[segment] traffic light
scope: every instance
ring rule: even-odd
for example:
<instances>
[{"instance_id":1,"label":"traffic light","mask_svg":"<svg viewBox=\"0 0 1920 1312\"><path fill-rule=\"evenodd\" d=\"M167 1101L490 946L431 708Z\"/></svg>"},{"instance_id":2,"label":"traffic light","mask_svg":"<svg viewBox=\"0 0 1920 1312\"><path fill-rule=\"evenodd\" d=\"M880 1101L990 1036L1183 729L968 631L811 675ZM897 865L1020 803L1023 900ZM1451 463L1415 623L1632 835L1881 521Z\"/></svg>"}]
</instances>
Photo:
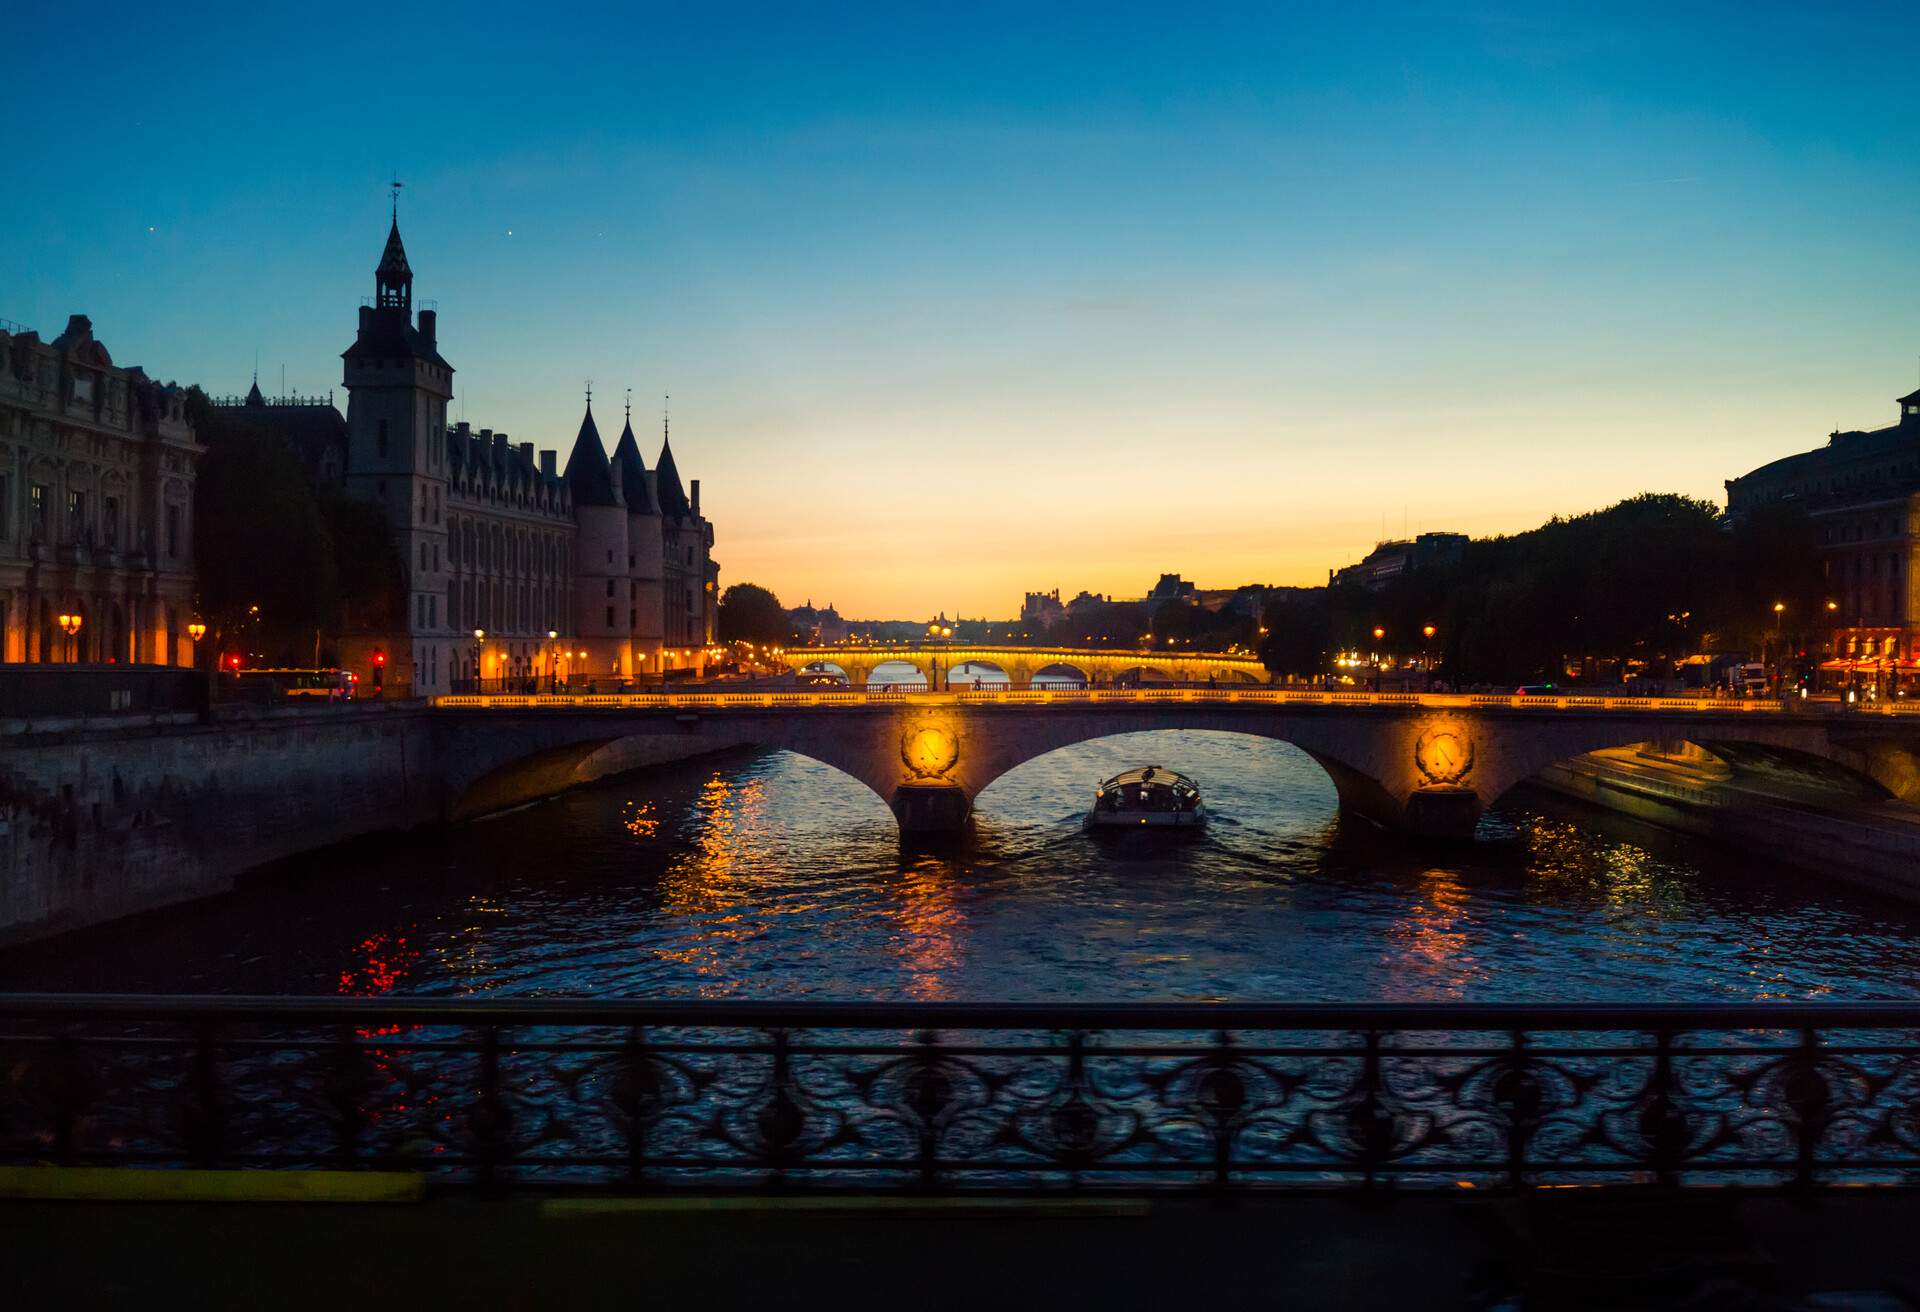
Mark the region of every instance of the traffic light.
<instances>
[{"instance_id":1,"label":"traffic light","mask_svg":"<svg viewBox=\"0 0 1920 1312\"><path fill-rule=\"evenodd\" d=\"M383 689L383 675L387 657L383 649L376 648L372 653L372 682L374 689L379 690Z\"/></svg>"}]
</instances>

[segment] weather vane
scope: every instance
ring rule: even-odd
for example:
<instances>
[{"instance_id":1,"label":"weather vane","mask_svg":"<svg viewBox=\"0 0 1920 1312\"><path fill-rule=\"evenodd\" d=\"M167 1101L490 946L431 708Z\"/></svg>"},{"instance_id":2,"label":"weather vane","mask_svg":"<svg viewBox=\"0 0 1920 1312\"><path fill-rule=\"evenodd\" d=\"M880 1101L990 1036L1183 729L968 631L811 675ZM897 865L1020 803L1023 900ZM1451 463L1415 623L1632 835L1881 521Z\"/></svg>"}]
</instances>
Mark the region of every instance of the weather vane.
<instances>
[{"instance_id":1,"label":"weather vane","mask_svg":"<svg viewBox=\"0 0 1920 1312\"><path fill-rule=\"evenodd\" d=\"M390 189L393 221L397 222L397 199L401 189L405 184L398 179L396 172L390 185Z\"/></svg>"},{"instance_id":2,"label":"weather vane","mask_svg":"<svg viewBox=\"0 0 1920 1312\"><path fill-rule=\"evenodd\" d=\"M630 387L625 390L625 417L630 425L631 401L631 396L632 390Z\"/></svg>"},{"instance_id":3,"label":"weather vane","mask_svg":"<svg viewBox=\"0 0 1920 1312\"><path fill-rule=\"evenodd\" d=\"M585 381L586 402L590 409L593 383L590 378Z\"/></svg>"}]
</instances>

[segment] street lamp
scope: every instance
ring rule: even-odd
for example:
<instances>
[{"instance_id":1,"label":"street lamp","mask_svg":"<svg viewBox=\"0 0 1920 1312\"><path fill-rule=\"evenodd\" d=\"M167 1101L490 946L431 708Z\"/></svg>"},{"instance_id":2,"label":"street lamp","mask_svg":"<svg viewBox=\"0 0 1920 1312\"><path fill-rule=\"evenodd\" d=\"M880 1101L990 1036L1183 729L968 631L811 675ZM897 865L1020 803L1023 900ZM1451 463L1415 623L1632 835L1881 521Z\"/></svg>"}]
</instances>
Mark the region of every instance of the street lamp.
<instances>
[{"instance_id":1,"label":"street lamp","mask_svg":"<svg viewBox=\"0 0 1920 1312\"><path fill-rule=\"evenodd\" d=\"M188 624L187 631L191 640L194 645L192 667L198 668L199 645L207 631L207 625L196 618Z\"/></svg>"},{"instance_id":2,"label":"street lamp","mask_svg":"<svg viewBox=\"0 0 1920 1312\"><path fill-rule=\"evenodd\" d=\"M557 674L555 668L556 659L552 646L553 642L557 639L557 630L550 628L547 632L547 645L544 651L544 662L547 667L547 674L550 691L557 686Z\"/></svg>"},{"instance_id":3,"label":"street lamp","mask_svg":"<svg viewBox=\"0 0 1920 1312\"><path fill-rule=\"evenodd\" d=\"M1431 643L1437 632L1436 627L1430 623L1422 627L1423 643L1423 665L1425 673L1426 690L1431 692L1432 684Z\"/></svg>"},{"instance_id":4,"label":"street lamp","mask_svg":"<svg viewBox=\"0 0 1920 1312\"><path fill-rule=\"evenodd\" d=\"M483 674L483 666L485 630L481 628L475 628L472 632L474 644L474 669L475 691L480 691L482 686L480 682Z\"/></svg>"},{"instance_id":5,"label":"street lamp","mask_svg":"<svg viewBox=\"0 0 1920 1312\"><path fill-rule=\"evenodd\" d=\"M1781 658L1782 645L1781 641L1782 625L1782 617L1786 607L1784 602L1776 601L1772 606L1774 621L1773 641L1774 655L1774 690L1777 695L1784 684L1780 668L1785 663Z\"/></svg>"},{"instance_id":6,"label":"street lamp","mask_svg":"<svg viewBox=\"0 0 1920 1312\"><path fill-rule=\"evenodd\" d=\"M1376 626L1372 631L1374 646L1371 654L1373 674L1373 691L1379 692L1381 683L1381 646L1385 633L1384 627Z\"/></svg>"},{"instance_id":7,"label":"street lamp","mask_svg":"<svg viewBox=\"0 0 1920 1312\"><path fill-rule=\"evenodd\" d=\"M83 626L83 617L77 613L62 613L57 618L57 623L69 641L69 654L70 662L77 662L77 635Z\"/></svg>"}]
</instances>

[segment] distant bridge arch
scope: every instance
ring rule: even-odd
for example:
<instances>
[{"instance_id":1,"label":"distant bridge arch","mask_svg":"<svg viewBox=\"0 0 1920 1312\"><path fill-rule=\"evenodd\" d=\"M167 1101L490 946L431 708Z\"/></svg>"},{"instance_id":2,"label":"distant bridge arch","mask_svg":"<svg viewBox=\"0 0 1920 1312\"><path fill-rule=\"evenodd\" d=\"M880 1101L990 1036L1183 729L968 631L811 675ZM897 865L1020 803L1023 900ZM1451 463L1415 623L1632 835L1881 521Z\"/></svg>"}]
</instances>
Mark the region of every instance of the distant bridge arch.
<instances>
[{"instance_id":1,"label":"distant bridge arch","mask_svg":"<svg viewBox=\"0 0 1920 1312\"><path fill-rule=\"evenodd\" d=\"M1145 665L1163 672L1169 682L1185 684L1266 684L1272 677L1257 657L1250 653L1183 652L1176 649L1097 649L1037 648L957 643L854 645L789 649L780 657L789 669L800 670L813 661L832 661L846 671L854 687L864 686L873 669L890 660L907 660L929 676L929 687L936 690L945 684L947 672L970 662L996 665L1017 686L1028 686L1039 672L1061 664L1071 665L1090 683L1110 684L1125 671ZM931 677L937 666L939 680Z\"/></svg>"}]
</instances>

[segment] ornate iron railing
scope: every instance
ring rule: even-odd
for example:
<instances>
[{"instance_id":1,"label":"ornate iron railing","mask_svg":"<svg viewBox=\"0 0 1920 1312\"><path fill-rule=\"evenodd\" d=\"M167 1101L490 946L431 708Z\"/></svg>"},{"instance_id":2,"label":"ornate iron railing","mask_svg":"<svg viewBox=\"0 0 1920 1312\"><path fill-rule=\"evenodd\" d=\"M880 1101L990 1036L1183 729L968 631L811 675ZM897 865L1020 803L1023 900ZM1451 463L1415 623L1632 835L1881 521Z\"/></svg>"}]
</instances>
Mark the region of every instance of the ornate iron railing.
<instances>
[{"instance_id":1,"label":"ornate iron railing","mask_svg":"<svg viewBox=\"0 0 1920 1312\"><path fill-rule=\"evenodd\" d=\"M1272 1186L1497 1188L1623 1183L1791 1188L1920 1182L1920 1006L1907 1004L1675 1006L1017 1005L254 999L0 995L0 1160L18 1163L419 1169L450 1185L609 1185L626 1189L1239 1190Z\"/></svg>"}]
</instances>

